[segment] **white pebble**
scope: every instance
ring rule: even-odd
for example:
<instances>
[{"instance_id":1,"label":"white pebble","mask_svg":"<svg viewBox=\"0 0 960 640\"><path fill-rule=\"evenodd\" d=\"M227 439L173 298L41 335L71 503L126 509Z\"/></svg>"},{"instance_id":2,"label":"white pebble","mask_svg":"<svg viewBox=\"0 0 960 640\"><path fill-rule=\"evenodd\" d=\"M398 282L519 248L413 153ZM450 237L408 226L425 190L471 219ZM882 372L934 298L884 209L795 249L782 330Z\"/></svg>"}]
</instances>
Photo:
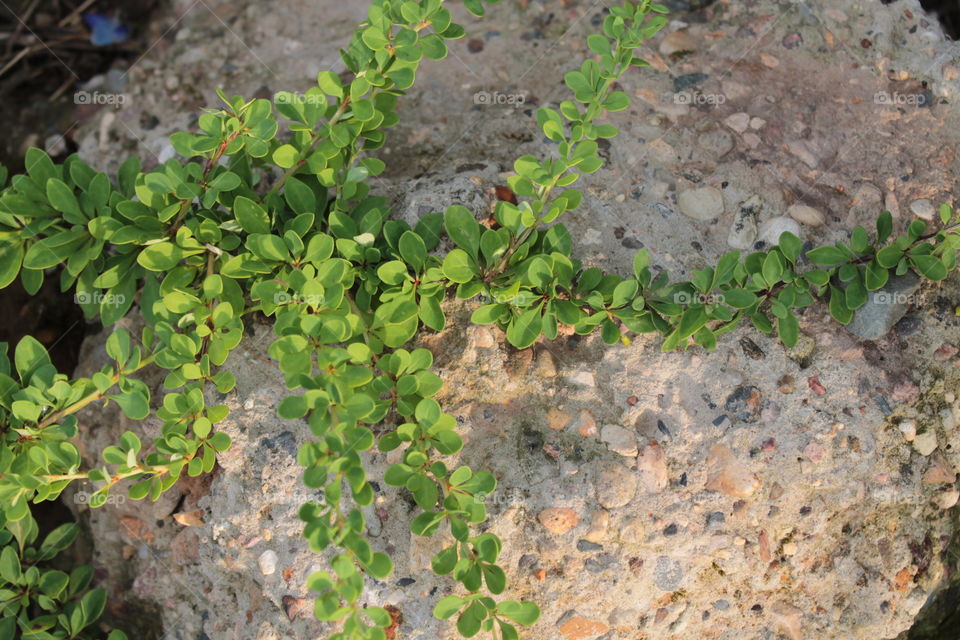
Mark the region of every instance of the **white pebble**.
<instances>
[{"instance_id":1,"label":"white pebble","mask_svg":"<svg viewBox=\"0 0 960 640\"><path fill-rule=\"evenodd\" d=\"M929 221L933 220L936 213L936 209L931 201L927 199L921 199L911 202L910 207L911 212L919 218Z\"/></svg>"},{"instance_id":2,"label":"white pebble","mask_svg":"<svg viewBox=\"0 0 960 640\"><path fill-rule=\"evenodd\" d=\"M801 223L809 226L816 227L822 225L825 220L824 214L815 208L800 204L794 204L789 207L786 212L788 216Z\"/></svg>"},{"instance_id":3,"label":"white pebble","mask_svg":"<svg viewBox=\"0 0 960 640\"><path fill-rule=\"evenodd\" d=\"M751 119L747 113L739 112L728 117L723 121L727 126L738 133L744 133L749 128Z\"/></svg>"},{"instance_id":4,"label":"white pebble","mask_svg":"<svg viewBox=\"0 0 960 640\"><path fill-rule=\"evenodd\" d=\"M275 551L271 550L267 550L261 554L258 560L259 569L263 575L270 575L276 572L278 557Z\"/></svg>"},{"instance_id":5,"label":"white pebble","mask_svg":"<svg viewBox=\"0 0 960 640\"><path fill-rule=\"evenodd\" d=\"M800 226L796 221L791 218L782 216L778 216L766 221L760 226L759 233L759 238L771 245L775 245L779 243L780 236L786 232L790 232L799 238L802 237Z\"/></svg>"},{"instance_id":6,"label":"white pebble","mask_svg":"<svg viewBox=\"0 0 960 640\"><path fill-rule=\"evenodd\" d=\"M910 420L905 420L899 424L899 429L907 442L912 442L916 435L916 425L914 421Z\"/></svg>"}]
</instances>

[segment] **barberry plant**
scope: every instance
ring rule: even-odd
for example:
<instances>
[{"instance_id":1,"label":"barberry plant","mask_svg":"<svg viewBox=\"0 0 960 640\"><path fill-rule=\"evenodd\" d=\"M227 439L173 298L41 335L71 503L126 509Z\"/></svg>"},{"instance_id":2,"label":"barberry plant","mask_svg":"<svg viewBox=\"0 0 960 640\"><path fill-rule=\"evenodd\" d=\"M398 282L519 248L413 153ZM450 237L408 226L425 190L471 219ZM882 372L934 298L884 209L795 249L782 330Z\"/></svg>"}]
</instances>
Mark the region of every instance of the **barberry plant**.
<instances>
[{"instance_id":1,"label":"barberry plant","mask_svg":"<svg viewBox=\"0 0 960 640\"><path fill-rule=\"evenodd\" d=\"M439 619L455 618L460 635L514 639L540 616L536 603L496 599L507 590L499 537L479 526L488 518L483 498L497 488L492 473L456 464L463 443L456 420L434 399L443 386L427 349L406 347L420 332L445 329L445 298L493 300L474 309L473 322L498 325L516 349L556 337L564 325L583 335L599 330L605 343L629 342L632 334L659 333L665 350L716 346L717 336L733 330L743 318L793 346L799 334L798 312L821 297L842 324L895 274L913 270L929 280L942 280L956 265L958 218L947 205L941 209L942 230L930 232L918 221L894 241L891 214L879 216L875 241L859 226L847 242L807 251L791 233L766 252L728 253L686 282L671 283L641 250L627 278L588 268L573 256L572 236L557 219L583 201L572 183L602 167L597 140L617 136L616 128L597 119L630 104L618 82L629 68L647 66L634 51L665 24L666 7L642 0L611 7L600 32L587 38L593 56L563 78L573 97L537 111L537 125L554 145L551 158L520 157L509 181L518 203L498 202L489 227L463 206L425 215L413 227L389 216L386 198L372 194L368 180L386 168L371 152L382 146L399 98L413 85L421 59L446 57L445 41L465 34L440 0L374 0L365 20L341 54L346 73L322 72L310 90L249 101L219 93L224 107L204 112L195 131L174 134L170 141L181 157L144 172L135 158L122 163L115 181L72 156L59 166L36 148L27 153L25 174L13 177L0 196L0 288L19 278L28 292L36 292L47 275L56 275L89 317L111 327L130 312L141 315L145 328L136 334L116 327L106 341L110 363L89 378L70 378L56 371L42 345L30 336L0 353L0 496L3 500L0 539L0 638L82 638L103 610L103 590L88 590L89 568L67 574L38 567L73 539L75 524L51 532L40 546L30 504L55 499L75 480L91 483L90 506L102 506L122 483L130 499L157 498L180 478L210 472L231 439L216 426L228 417L228 408L211 400L232 391L237 381L223 366L243 337L244 317L257 313L271 317L276 338L268 349L290 391L277 406L280 418L307 423L314 437L297 452L304 483L324 496L299 510L309 546L326 557L331 568L308 576L318 618L336 623L331 640L384 640L392 616L363 597L365 582L389 576L393 561L369 542L363 509L375 499L363 453L402 450L382 480L408 493L420 510L410 521L412 535L431 536L442 530L453 540L432 557L433 570L462 584L462 592L440 599L433 612ZM162 431L147 447L130 431L101 453L102 465L87 466L75 445L78 410L94 402L115 403L132 420L156 416ZM164 370L164 396L154 401L136 374L147 366ZM481 0L466 0L467 9L481 16Z\"/></svg>"}]
</instances>

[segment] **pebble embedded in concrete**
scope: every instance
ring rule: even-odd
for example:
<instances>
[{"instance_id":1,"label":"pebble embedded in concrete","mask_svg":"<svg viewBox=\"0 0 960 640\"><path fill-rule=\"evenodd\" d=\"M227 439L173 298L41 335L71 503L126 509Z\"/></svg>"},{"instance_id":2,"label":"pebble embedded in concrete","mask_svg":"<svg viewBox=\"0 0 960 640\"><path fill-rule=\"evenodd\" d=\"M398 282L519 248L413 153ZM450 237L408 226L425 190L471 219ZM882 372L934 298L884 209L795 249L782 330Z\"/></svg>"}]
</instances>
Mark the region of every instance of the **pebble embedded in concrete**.
<instances>
[{"instance_id":1,"label":"pebble embedded in concrete","mask_svg":"<svg viewBox=\"0 0 960 640\"><path fill-rule=\"evenodd\" d=\"M678 201L679 208L684 215L702 222L706 222L716 219L724 213L724 206L722 193L716 188L707 186L683 191L680 195Z\"/></svg>"},{"instance_id":2,"label":"pebble embedded in concrete","mask_svg":"<svg viewBox=\"0 0 960 640\"><path fill-rule=\"evenodd\" d=\"M636 433L621 426L609 424L603 427L600 434L601 440L612 451L622 456L632 458L637 456L638 452Z\"/></svg>"},{"instance_id":3,"label":"pebble embedded in concrete","mask_svg":"<svg viewBox=\"0 0 960 640\"><path fill-rule=\"evenodd\" d=\"M263 575L272 575L276 571L278 560L278 556L276 552L272 550L266 550L258 557L258 565L260 570Z\"/></svg>"},{"instance_id":4,"label":"pebble embedded in concrete","mask_svg":"<svg viewBox=\"0 0 960 640\"><path fill-rule=\"evenodd\" d=\"M564 507L553 507L542 510L538 515L538 519L545 529L556 535L561 535L571 530L579 524L580 518L576 511L572 509Z\"/></svg>"},{"instance_id":5,"label":"pebble embedded in concrete","mask_svg":"<svg viewBox=\"0 0 960 640\"><path fill-rule=\"evenodd\" d=\"M824 224L825 220L824 214L817 209L806 205L798 204L793 204L787 210L787 215L802 224L813 227L818 227Z\"/></svg>"},{"instance_id":6,"label":"pebble embedded in concrete","mask_svg":"<svg viewBox=\"0 0 960 640\"><path fill-rule=\"evenodd\" d=\"M778 245L781 234L789 232L802 239L803 235L799 224L792 218L781 216L777 216L766 221L761 224L759 230L759 239L770 245Z\"/></svg>"}]
</instances>

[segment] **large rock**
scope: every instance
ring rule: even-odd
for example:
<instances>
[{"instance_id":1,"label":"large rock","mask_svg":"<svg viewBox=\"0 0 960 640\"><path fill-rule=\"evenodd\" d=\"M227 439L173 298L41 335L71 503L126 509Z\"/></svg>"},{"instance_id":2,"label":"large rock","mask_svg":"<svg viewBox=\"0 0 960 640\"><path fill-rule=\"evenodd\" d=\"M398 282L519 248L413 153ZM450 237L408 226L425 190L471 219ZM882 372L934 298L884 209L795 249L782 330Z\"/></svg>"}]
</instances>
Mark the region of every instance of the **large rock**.
<instances>
[{"instance_id":1,"label":"large rock","mask_svg":"<svg viewBox=\"0 0 960 640\"><path fill-rule=\"evenodd\" d=\"M663 354L652 335L608 348L595 336L564 336L538 347L537 366L521 367L498 330L468 333L470 306L450 299L448 329L419 336L446 383L441 400L467 445L446 463L493 470L499 490L486 498L490 529L504 539L501 563L510 579L504 598L535 599L544 615L523 637L538 640L603 630L612 640L714 638L888 639L909 628L922 604L948 582L956 549L955 486L940 481L960 466L959 429L929 412L959 412L957 368L930 358L939 343L956 342L949 314L917 313L919 326L891 351L859 344L815 307L802 315L803 331L817 338L816 355L796 361L774 340L744 325L720 339L717 349ZM563 217L582 265L627 275L637 248L648 247L655 265L684 280L728 251L728 227L736 204L758 195L768 216L800 199L824 214L822 225L789 226L815 244L831 241L860 183L870 179L907 202L952 191L960 166L949 160L952 134L960 129L956 45L934 39L916 0L862 8L850 0L785 12L771 0L759 0L729 10L676 15L700 50L667 58L658 54L660 36L646 46L653 69L637 69L619 82L636 100L627 112L612 115L622 134L600 145L605 166L578 182L585 204ZM221 427L235 442L202 488L182 483L156 503L128 502L90 511L77 504L92 532L97 581L111 592L110 611L153 610L146 627L167 640L238 638L263 640L326 639L335 628L313 620L305 576L326 564L302 539L299 505L320 495L303 488L295 452L311 436L307 424L277 419L274 409L286 390L266 351L271 331L250 315L247 336L226 366L238 376L238 391L211 399L232 409ZM371 186L404 221L460 203L486 221L516 156L549 157L556 149L531 126L535 95L544 106L563 99L562 76L587 50L584 39L563 39L570 55L545 57L530 74L529 67L577 19L556 0L535 3L499 2L486 22L469 21L470 39L452 42L449 60L422 66L418 83L399 103L400 122L375 154L388 164ZM194 128L197 104L215 104L214 86L251 97L259 91L304 90L333 63L367 3L289 0L229 2L232 36L208 11L189 11L191 0L174 0L177 36L136 65L123 108L97 111L76 133L81 153L103 166L140 150L147 167L156 163L171 130ZM362 605L393 605L404 615L397 636L406 640L457 639L453 623L433 620L432 607L443 596L460 592L454 581L429 572L430 559L449 534L427 539L410 536L411 496L382 482L366 514L373 547L395 558L395 575L368 583ZM131 424L110 407L91 405L80 414L88 463L127 428L147 441L161 429L155 420ZM930 111L877 107L869 94L889 73L929 79L939 102ZM637 460L611 452L593 426L618 425L636 432L643 449ZM927 427L935 418L938 448L925 458L903 439L902 418ZM514 91L502 78L514 78L530 99L523 109L473 102L475 91ZM674 74L707 71L696 105L675 103ZM569 508L582 522L562 536L547 531L536 517L549 507ZM776 15L778 35L802 33L803 45L790 49L763 34ZM752 128L737 137L721 121L732 113L749 113ZM100 335L80 367L87 375L105 364ZM757 389L755 406L724 402L740 387ZM377 481L392 460L377 452L368 457L371 478ZM759 360L746 357L738 343L748 336L762 349ZM940 289L945 300L960 300L954 278ZM758 239L775 240L784 223L758 230ZM858 222L871 223L879 211L874 197ZM469 51L467 40L482 37L488 44L480 54ZM165 88L170 75L192 79L175 90ZM160 391L163 376L142 371L149 385ZM703 132L723 135L697 151ZM553 22L536 18L540 4L554 14ZM462 2L449 2L452 13L465 20ZM133 624L131 638L154 639ZM814 11L815 25L804 22L803 9ZM546 352L556 367L540 368Z\"/></svg>"}]
</instances>

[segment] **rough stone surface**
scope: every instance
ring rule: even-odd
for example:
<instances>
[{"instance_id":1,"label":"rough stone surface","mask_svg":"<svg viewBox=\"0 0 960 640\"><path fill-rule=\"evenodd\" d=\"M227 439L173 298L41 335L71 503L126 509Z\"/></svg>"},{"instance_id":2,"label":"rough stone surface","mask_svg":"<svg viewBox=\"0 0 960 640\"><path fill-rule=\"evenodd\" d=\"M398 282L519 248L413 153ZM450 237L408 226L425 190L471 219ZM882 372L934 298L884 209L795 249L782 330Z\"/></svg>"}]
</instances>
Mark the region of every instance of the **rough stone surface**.
<instances>
[{"instance_id":1,"label":"rough stone surface","mask_svg":"<svg viewBox=\"0 0 960 640\"><path fill-rule=\"evenodd\" d=\"M554 534L562 534L567 532L576 527L579 522L579 516L574 510L567 508L549 508L540 512L538 519L545 529Z\"/></svg>"},{"instance_id":2,"label":"rough stone surface","mask_svg":"<svg viewBox=\"0 0 960 640\"><path fill-rule=\"evenodd\" d=\"M762 207L762 203L758 196L753 196L739 206L729 233L727 243L731 248L743 251L752 249L757 236L757 218Z\"/></svg>"},{"instance_id":3,"label":"rough stone surface","mask_svg":"<svg viewBox=\"0 0 960 640\"><path fill-rule=\"evenodd\" d=\"M501 331L468 333L470 305L450 300L448 329L419 336L446 382L440 401L457 419L466 447L452 462L496 472L500 489L487 499L491 529L503 538L509 598L536 599L544 616L524 637L555 640L572 615L611 626L603 640L778 638L873 640L897 637L949 579L950 541L956 530L954 484L925 482L960 468L958 367L931 358L942 343L957 343L956 280L914 292L925 299L909 329L870 343L838 328L820 303L805 309L799 323L818 345L802 367L773 339L746 326L719 338L717 350L662 354L652 335L608 348L595 336L561 336L528 361L505 347ZM890 3L724 2L670 17L681 36L660 35L639 52L652 67L634 70L619 82L634 99L630 109L609 116L622 133L604 146L605 166L576 184L584 191L583 207L562 217L575 241L574 256L585 264L626 275L639 244L650 249L653 264L682 280L723 255L738 206L756 194L764 203L763 215L803 223L801 238L814 244L846 241L855 223L870 227L884 203L902 202L897 234L913 216L907 203L950 200L960 176L953 150L960 147L958 45L946 42L915 0ZM269 355L270 329L249 316L246 338L227 365L240 382L223 400L232 413L221 427L235 442L203 488L182 481L156 503L128 502L94 510L75 504L91 528L97 577L118 607L154 606L148 628L163 628L168 640L327 638L335 628L311 618L306 576L326 563L305 546L297 509L320 495L303 488L295 451L312 436L306 425L274 417L285 388ZM468 32L444 62L425 61L379 156L389 167L371 186L388 201L395 217L408 221L457 203L485 218L517 155L556 152L534 128L535 108L566 99L562 73L587 54L586 37L603 14L589 2L498 2L482 21L465 17L461 2L449 5ZM134 151L149 168L174 154L165 137L173 130L194 130L198 107L216 104L215 87L246 96L310 87L320 69L343 70L336 52L366 13L366 3L292 0L203 3L175 0L169 17L157 20L157 46L129 72L129 98L120 109L92 109L73 134L81 154L106 170ZM369 586L362 604L394 604L404 615L397 636L409 640L455 639L451 624L432 619L435 601L455 591L449 578L432 576L428 562L443 540L411 537L409 495L380 482L368 519L373 547L395 557L395 575ZM129 427L149 443L159 422L129 423L111 406L90 405L80 415L88 461ZM636 430L643 449L635 464L572 426L548 427L549 408ZM758 387L763 402L753 423L726 414L725 400L738 386ZM536 517L550 507L571 509L582 522L561 537L546 530ZM876 101L877 90L913 95L925 80L936 98L930 109ZM922 457L896 426L908 418L937 437L938 449ZM576 543L601 509L610 517L602 550L579 551ZM697 189L715 189L699 219L684 214L679 195ZM526 94L524 108L476 102L478 91ZM684 89L705 103L679 101L673 79L703 73L702 85ZM738 112L767 122L738 136L722 122ZM107 363L95 336L78 372L89 374ZM798 202L824 213L820 226L797 220L787 209ZM381 477L391 460L378 452L369 456L371 478ZM263 575L257 560L268 548L278 554L275 573ZM184 527L172 515L200 509L203 525ZM747 336L764 356L755 360L739 344ZM161 394L162 378L144 371L144 380ZM723 131L711 146L697 143L709 131ZM623 631L612 613L629 607ZM471 40L487 41L484 51L471 53Z\"/></svg>"},{"instance_id":4,"label":"rough stone surface","mask_svg":"<svg viewBox=\"0 0 960 640\"><path fill-rule=\"evenodd\" d=\"M735 458L733 452L723 444L716 444L711 448L706 461L707 473L706 486L707 490L716 491L730 496L746 498L751 496L760 485L759 478Z\"/></svg>"},{"instance_id":5,"label":"rough stone surface","mask_svg":"<svg viewBox=\"0 0 960 640\"><path fill-rule=\"evenodd\" d=\"M846 327L848 331L866 340L877 340L885 336L906 313L914 302L913 295L920 287L920 278L911 272L900 276L893 276L884 287L869 294L866 304L855 311L853 319Z\"/></svg>"}]
</instances>

